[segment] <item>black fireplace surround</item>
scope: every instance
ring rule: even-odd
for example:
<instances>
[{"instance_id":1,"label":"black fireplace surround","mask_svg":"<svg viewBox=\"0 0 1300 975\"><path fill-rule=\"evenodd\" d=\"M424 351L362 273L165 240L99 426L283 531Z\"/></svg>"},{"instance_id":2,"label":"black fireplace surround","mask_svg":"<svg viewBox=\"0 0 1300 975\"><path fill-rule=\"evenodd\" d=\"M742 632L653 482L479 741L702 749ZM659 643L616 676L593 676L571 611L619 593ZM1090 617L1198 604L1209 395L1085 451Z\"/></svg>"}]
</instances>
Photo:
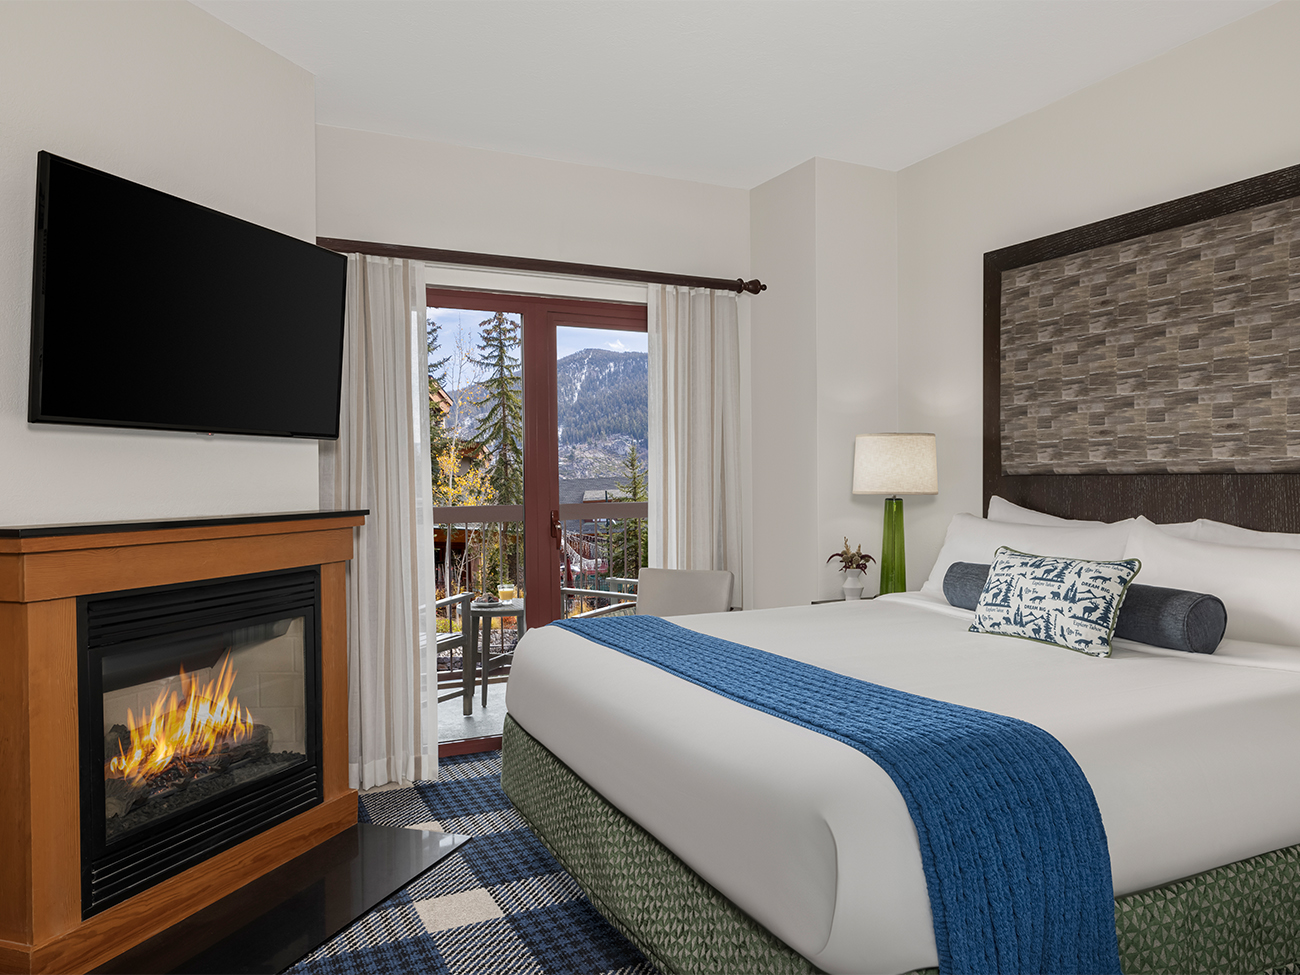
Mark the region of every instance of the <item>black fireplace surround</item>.
<instances>
[{"instance_id":1,"label":"black fireplace surround","mask_svg":"<svg viewBox=\"0 0 1300 975\"><path fill-rule=\"evenodd\" d=\"M320 639L320 571L317 567L78 597L82 917L87 918L322 802Z\"/></svg>"}]
</instances>

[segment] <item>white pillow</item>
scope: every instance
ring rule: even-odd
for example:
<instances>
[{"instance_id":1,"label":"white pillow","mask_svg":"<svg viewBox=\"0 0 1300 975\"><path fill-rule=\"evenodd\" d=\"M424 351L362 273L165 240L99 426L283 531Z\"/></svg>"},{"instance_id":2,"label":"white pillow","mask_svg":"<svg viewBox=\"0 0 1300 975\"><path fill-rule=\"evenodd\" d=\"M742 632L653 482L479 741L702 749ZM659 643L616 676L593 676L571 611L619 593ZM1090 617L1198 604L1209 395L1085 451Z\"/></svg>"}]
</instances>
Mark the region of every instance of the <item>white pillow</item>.
<instances>
[{"instance_id":1,"label":"white pillow","mask_svg":"<svg viewBox=\"0 0 1300 975\"><path fill-rule=\"evenodd\" d=\"M1113 523L1097 521L1068 519L1022 507L995 495L990 498L988 519L991 520L1030 525L1087 526L1099 526ZM1161 524L1156 526L1162 531L1178 537L1191 538L1196 537L1195 532L1197 521L1183 523ZM1293 536L1297 539L1295 547L1300 548L1300 536ZM1131 523L1133 519L1124 519L1123 523ZM1233 544L1252 544L1247 542L1233 542Z\"/></svg>"},{"instance_id":2,"label":"white pillow","mask_svg":"<svg viewBox=\"0 0 1300 975\"><path fill-rule=\"evenodd\" d=\"M1088 521L1067 519L1017 505L995 494L989 499L988 520L1028 525L1099 526L1106 523L1098 521Z\"/></svg>"},{"instance_id":3,"label":"white pillow","mask_svg":"<svg viewBox=\"0 0 1300 975\"><path fill-rule=\"evenodd\" d=\"M1252 530L1207 519L1200 519L1192 524L1192 532L1188 537L1196 540L1219 544L1263 548L1300 549L1300 534Z\"/></svg>"},{"instance_id":4,"label":"white pillow","mask_svg":"<svg viewBox=\"0 0 1300 975\"><path fill-rule=\"evenodd\" d=\"M1165 534L1175 537L1187 539L1195 538L1196 522L1192 522L1161 524L1157 524L1143 518L1150 525Z\"/></svg>"},{"instance_id":5,"label":"white pillow","mask_svg":"<svg viewBox=\"0 0 1300 975\"><path fill-rule=\"evenodd\" d=\"M1300 647L1300 563L1300 550L1225 545L1171 536L1144 518L1139 518L1132 530L1123 556L1142 560L1142 584L1213 594L1222 600L1227 610L1226 638Z\"/></svg>"},{"instance_id":6,"label":"white pillow","mask_svg":"<svg viewBox=\"0 0 1300 975\"><path fill-rule=\"evenodd\" d=\"M1018 551L1035 555L1105 561L1119 560L1123 557L1132 521L1095 525L1026 525L983 519L971 514L961 513L952 518L943 547L921 592L943 599L943 581L949 567L955 562L991 563L998 548L1005 545Z\"/></svg>"}]
</instances>

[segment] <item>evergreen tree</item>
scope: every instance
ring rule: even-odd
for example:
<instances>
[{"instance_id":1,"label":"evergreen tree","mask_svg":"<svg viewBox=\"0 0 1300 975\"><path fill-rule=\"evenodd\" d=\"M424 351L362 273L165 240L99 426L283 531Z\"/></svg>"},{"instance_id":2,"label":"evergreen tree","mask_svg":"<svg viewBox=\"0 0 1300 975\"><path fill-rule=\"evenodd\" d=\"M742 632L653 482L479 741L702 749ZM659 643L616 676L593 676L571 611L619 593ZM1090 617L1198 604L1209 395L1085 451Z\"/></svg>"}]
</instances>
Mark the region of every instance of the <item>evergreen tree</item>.
<instances>
[{"instance_id":1,"label":"evergreen tree","mask_svg":"<svg viewBox=\"0 0 1300 975\"><path fill-rule=\"evenodd\" d=\"M636 443L632 443L630 447L624 463L624 479L618 486L618 490L622 491L627 496L621 500L631 502L643 502L648 501L647 485L647 472L640 459Z\"/></svg>"},{"instance_id":2,"label":"evergreen tree","mask_svg":"<svg viewBox=\"0 0 1300 975\"><path fill-rule=\"evenodd\" d=\"M426 312L426 339L428 366L428 376L429 380L445 390L447 386L446 368L451 358L450 354L438 359L434 359L440 350L439 338L441 326L435 319L433 315Z\"/></svg>"},{"instance_id":3,"label":"evergreen tree","mask_svg":"<svg viewBox=\"0 0 1300 975\"><path fill-rule=\"evenodd\" d=\"M502 312L495 312L492 317L480 323L479 356L469 358L473 364L486 370L488 376L482 381L483 397L474 405L488 408L478 427L477 436L489 458L488 479L498 504L517 504L523 502L523 450L522 383L518 351L520 347L520 325ZM497 582L516 579L518 565L517 534L510 535L510 551L507 559L505 526L498 526Z\"/></svg>"},{"instance_id":4,"label":"evergreen tree","mask_svg":"<svg viewBox=\"0 0 1300 975\"><path fill-rule=\"evenodd\" d=\"M426 313L427 378L428 383L431 474L434 478L436 491L439 471L437 458L451 447L451 438L446 428L446 413L438 403L437 392L446 393L448 388L446 368L451 359L451 355L435 358L441 350L439 344L440 325L431 314Z\"/></svg>"},{"instance_id":5,"label":"evergreen tree","mask_svg":"<svg viewBox=\"0 0 1300 975\"><path fill-rule=\"evenodd\" d=\"M639 568L648 565L648 540L646 519L633 518L616 522L611 527L611 573L616 565L621 567L623 576L631 578L639 576ZM629 502L644 502L648 500L647 472L638 455L637 446L633 442L624 461L624 478L617 487L625 496L619 500Z\"/></svg>"},{"instance_id":6,"label":"evergreen tree","mask_svg":"<svg viewBox=\"0 0 1300 975\"><path fill-rule=\"evenodd\" d=\"M520 346L520 327L502 312L498 312L480 324L479 356L469 358L473 364L487 370L487 377L480 383L484 395L473 405L488 408L477 429L477 438L484 446L489 459L489 477L498 504L522 503L523 452L522 383L518 350Z\"/></svg>"},{"instance_id":7,"label":"evergreen tree","mask_svg":"<svg viewBox=\"0 0 1300 975\"><path fill-rule=\"evenodd\" d=\"M428 383L428 402L431 473L436 482L439 474L437 456L451 448L452 439L446 427L447 413L441 404L438 394L441 390L438 384L431 380Z\"/></svg>"}]
</instances>

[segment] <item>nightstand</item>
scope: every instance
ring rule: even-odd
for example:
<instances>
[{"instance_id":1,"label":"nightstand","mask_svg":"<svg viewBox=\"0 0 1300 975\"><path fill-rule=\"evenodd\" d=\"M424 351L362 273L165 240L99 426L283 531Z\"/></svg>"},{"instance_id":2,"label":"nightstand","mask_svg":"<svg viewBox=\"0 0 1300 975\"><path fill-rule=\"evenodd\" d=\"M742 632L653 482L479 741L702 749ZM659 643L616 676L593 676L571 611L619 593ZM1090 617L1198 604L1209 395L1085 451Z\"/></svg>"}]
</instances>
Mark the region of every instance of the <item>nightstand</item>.
<instances>
[{"instance_id":1,"label":"nightstand","mask_svg":"<svg viewBox=\"0 0 1300 975\"><path fill-rule=\"evenodd\" d=\"M825 599L812 600L810 605L817 605L827 603L842 602L846 601L844 596ZM861 600L868 600L876 598L876 593L871 596L860 597Z\"/></svg>"}]
</instances>

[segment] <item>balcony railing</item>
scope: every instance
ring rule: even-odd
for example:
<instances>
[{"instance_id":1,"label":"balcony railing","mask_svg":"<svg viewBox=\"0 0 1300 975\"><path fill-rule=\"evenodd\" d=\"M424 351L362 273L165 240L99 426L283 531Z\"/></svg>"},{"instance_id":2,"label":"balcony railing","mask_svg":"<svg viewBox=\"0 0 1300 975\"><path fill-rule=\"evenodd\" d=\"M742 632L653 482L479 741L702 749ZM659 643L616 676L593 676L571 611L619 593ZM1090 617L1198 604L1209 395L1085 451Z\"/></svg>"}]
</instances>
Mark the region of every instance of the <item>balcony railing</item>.
<instances>
[{"instance_id":1,"label":"balcony railing","mask_svg":"<svg viewBox=\"0 0 1300 975\"><path fill-rule=\"evenodd\" d=\"M518 595L525 596L522 574L522 506L503 506L435 510L437 612L436 686L445 692L461 685L468 597L494 586L497 580L513 576ZM561 506L563 533L560 563L563 618L631 611L636 599L637 575L648 554L646 504L612 502ZM515 619L508 617L491 620L493 653L506 651L518 639ZM506 552L505 571L501 567L503 548Z\"/></svg>"},{"instance_id":2,"label":"balcony railing","mask_svg":"<svg viewBox=\"0 0 1300 975\"><path fill-rule=\"evenodd\" d=\"M611 605L635 600L637 577L648 556L648 535L645 503L610 503L561 505L564 530L562 549L561 580L564 618L586 615L595 610L613 611Z\"/></svg>"}]
</instances>

